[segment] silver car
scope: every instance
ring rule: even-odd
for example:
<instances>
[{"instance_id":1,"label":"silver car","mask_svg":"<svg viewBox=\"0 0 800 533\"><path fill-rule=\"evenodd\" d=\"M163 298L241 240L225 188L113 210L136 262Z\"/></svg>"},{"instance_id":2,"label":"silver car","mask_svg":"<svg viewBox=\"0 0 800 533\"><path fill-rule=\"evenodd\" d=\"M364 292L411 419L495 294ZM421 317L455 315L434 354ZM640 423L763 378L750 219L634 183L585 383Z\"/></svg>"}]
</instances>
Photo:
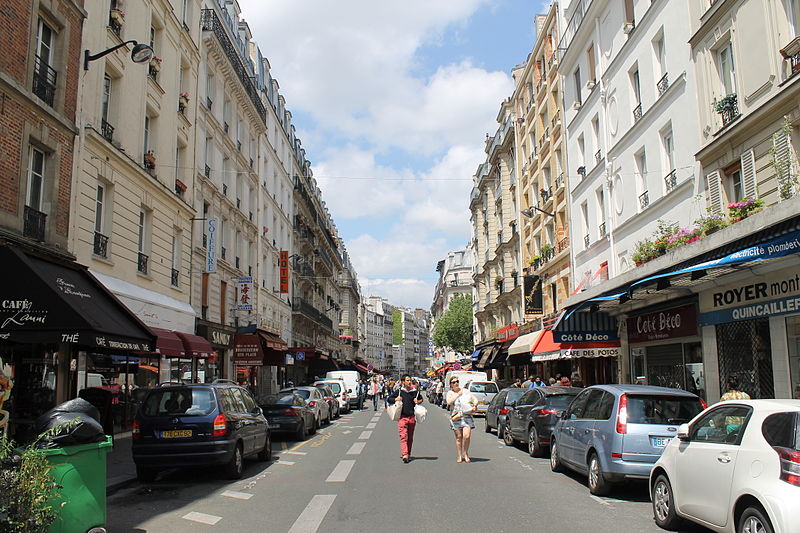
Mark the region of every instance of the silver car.
<instances>
[{"instance_id":1,"label":"silver car","mask_svg":"<svg viewBox=\"0 0 800 533\"><path fill-rule=\"evenodd\" d=\"M471 381L468 386L470 391L476 399L478 403L475 415L485 415L487 411L490 402L492 401L499 391L499 389L496 383L492 381Z\"/></svg>"},{"instance_id":2,"label":"silver car","mask_svg":"<svg viewBox=\"0 0 800 533\"><path fill-rule=\"evenodd\" d=\"M308 402L309 406L313 408L315 412L316 427L320 427L324 425L330 424L332 416L329 405L321 391L315 387L311 386L303 386L301 387L287 388L281 389L280 393L289 392L293 392Z\"/></svg>"},{"instance_id":3,"label":"silver car","mask_svg":"<svg viewBox=\"0 0 800 533\"><path fill-rule=\"evenodd\" d=\"M648 479L652 468L667 444L677 433L678 427L692 419L706 407L703 400L696 395L683 390L643 385L595 385L584 390L575 397L556 424L551 438L551 470L558 472L566 467L588 476L588 486L595 496L609 493L613 483L631 479Z\"/></svg>"}]
</instances>

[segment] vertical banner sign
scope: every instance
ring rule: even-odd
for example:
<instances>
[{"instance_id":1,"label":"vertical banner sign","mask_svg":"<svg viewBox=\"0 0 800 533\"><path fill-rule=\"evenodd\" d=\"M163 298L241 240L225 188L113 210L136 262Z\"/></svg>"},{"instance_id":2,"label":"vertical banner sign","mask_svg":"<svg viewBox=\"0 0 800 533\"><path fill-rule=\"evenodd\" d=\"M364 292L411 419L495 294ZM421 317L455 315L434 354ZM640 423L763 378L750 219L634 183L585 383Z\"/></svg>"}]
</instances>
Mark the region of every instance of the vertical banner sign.
<instances>
[{"instance_id":1,"label":"vertical banner sign","mask_svg":"<svg viewBox=\"0 0 800 533\"><path fill-rule=\"evenodd\" d=\"M253 293L253 277L241 277L237 279L237 310L243 310L252 311L253 309L252 301Z\"/></svg>"},{"instance_id":2,"label":"vertical banner sign","mask_svg":"<svg viewBox=\"0 0 800 533\"><path fill-rule=\"evenodd\" d=\"M280 250L279 261L280 289L279 290L280 293L289 293L289 267L288 258L289 256L288 251Z\"/></svg>"},{"instance_id":3,"label":"vertical banner sign","mask_svg":"<svg viewBox=\"0 0 800 533\"><path fill-rule=\"evenodd\" d=\"M217 230L217 218L208 218L206 221L206 233L207 237L206 248L206 267L205 271L208 273L215 273L217 270L216 250Z\"/></svg>"},{"instance_id":4,"label":"vertical banner sign","mask_svg":"<svg viewBox=\"0 0 800 533\"><path fill-rule=\"evenodd\" d=\"M539 314L543 313L543 292L541 278L535 275L525 275L524 280L525 314Z\"/></svg>"}]
</instances>

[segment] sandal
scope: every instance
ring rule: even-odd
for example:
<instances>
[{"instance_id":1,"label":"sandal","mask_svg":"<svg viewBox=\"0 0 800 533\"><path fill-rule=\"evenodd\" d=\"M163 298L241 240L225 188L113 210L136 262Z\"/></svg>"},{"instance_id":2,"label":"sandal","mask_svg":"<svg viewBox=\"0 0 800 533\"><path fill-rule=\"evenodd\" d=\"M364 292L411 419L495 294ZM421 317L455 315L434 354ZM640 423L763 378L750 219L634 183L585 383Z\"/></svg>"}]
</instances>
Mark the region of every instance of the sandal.
<instances>
[{"instance_id":1,"label":"sandal","mask_svg":"<svg viewBox=\"0 0 800 533\"><path fill-rule=\"evenodd\" d=\"M471 461L469 457L465 457L463 458L464 462L468 463L472 462Z\"/></svg>"},{"instance_id":2,"label":"sandal","mask_svg":"<svg viewBox=\"0 0 800 533\"><path fill-rule=\"evenodd\" d=\"M462 458L460 457L456 459L457 464L458 463L461 463L462 462Z\"/></svg>"}]
</instances>

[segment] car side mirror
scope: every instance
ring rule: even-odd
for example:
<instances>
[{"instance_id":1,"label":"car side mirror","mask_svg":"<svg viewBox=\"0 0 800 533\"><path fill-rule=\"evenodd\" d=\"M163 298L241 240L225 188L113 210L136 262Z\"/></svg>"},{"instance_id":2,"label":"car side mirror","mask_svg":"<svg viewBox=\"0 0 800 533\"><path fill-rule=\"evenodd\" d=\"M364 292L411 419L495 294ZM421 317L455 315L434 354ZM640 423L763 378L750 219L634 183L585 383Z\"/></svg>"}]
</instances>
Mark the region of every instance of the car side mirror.
<instances>
[{"instance_id":1,"label":"car side mirror","mask_svg":"<svg viewBox=\"0 0 800 533\"><path fill-rule=\"evenodd\" d=\"M516 401L513 401L508 405L513 408L514 407L516 407L517 403Z\"/></svg>"},{"instance_id":2,"label":"car side mirror","mask_svg":"<svg viewBox=\"0 0 800 533\"><path fill-rule=\"evenodd\" d=\"M557 411L556 416L558 418L563 418L565 413L565 410L560 410L562 411Z\"/></svg>"},{"instance_id":3,"label":"car side mirror","mask_svg":"<svg viewBox=\"0 0 800 533\"><path fill-rule=\"evenodd\" d=\"M252 413L252 414L257 416L263 414L263 410L258 406L257 406L253 408Z\"/></svg>"},{"instance_id":4,"label":"car side mirror","mask_svg":"<svg viewBox=\"0 0 800 533\"><path fill-rule=\"evenodd\" d=\"M682 441L686 442L690 441L689 433L690 429L689 424L683 423L685 424L680 425L677 432L677 438Z\"/></svg>"}]
</instances>

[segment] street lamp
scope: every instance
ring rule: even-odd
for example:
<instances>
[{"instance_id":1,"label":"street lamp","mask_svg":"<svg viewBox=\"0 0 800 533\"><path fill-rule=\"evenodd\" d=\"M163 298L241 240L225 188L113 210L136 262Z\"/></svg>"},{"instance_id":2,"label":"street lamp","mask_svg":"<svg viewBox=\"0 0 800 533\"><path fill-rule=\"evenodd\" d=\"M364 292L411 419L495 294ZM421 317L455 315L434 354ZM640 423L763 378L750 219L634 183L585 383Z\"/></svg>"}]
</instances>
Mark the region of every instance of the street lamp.
<instances>
[{"instance_id":1,"label":"street lamp","mask_svg":"<svg viewBox=\"0 0 800 533\"><path fill-rule=\"evenodd\" d=\"M148 63L154 56L154 52L151 46L139 43L135 40L129 40L94 55L90 55L88 48L84 52L84 70L88 70L88 63L115 51L129 44L135 44L131 52L131 60L135 63Z\"/></svg>"},{"instance_id":2,"label":"street lamp","mask_svg":"<svg viewBox=\"0 0 800 533\"><path fill-rule=\"evenodd\" d=\"M529 218L531 218L535 215L534 210L555 218L555 214L546 211L535 206L529 207L531 208L523 209L519 212Z\"/></svg>"}]
</instances>

